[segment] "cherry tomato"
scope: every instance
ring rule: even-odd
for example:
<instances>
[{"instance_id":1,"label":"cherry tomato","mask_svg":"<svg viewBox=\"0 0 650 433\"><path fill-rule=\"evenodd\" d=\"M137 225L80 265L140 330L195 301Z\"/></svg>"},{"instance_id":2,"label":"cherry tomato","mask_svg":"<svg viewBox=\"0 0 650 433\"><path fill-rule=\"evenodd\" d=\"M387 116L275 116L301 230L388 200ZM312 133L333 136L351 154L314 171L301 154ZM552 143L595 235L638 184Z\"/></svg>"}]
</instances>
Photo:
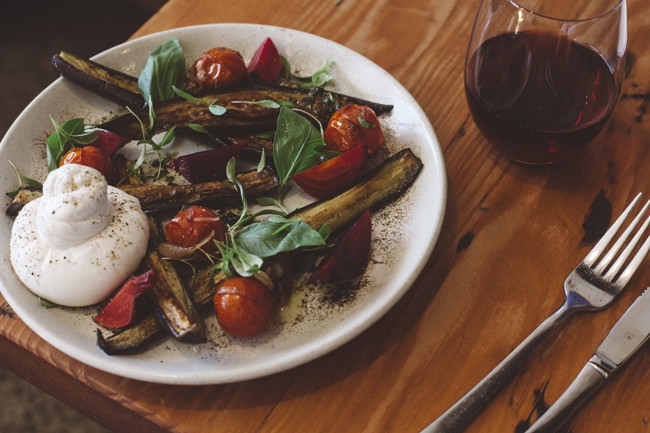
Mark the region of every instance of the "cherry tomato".
<instances>
[{"instance_id":1,"label":"cherry tomato","mask_svg":"<svg viewBox=\"0 0 650 433\"><path fill-rule=\"evenodd\" d=\"M375 113L370 107L353 104L349 104L336 111L332 116L325 131L324 136L325 142L328 149L340 152L344 152L358 146L363 145L368 148L368 153L372 154L384 144L384 136L378 119Z\"/></svg>"},{"instance_id":2,"label":"cherry tomato","mask_svg":"<svg viewBox=\"0 0 650 433\"><path fill-rule=\"evenodd\" d=\"M235 277L223 282L215 294L214 303L217 321L225 332L236 337L246 337L254 335L265 329L269 322L273 311L273 304L270 292L265 286L254 278L246 277Z\"/></svg>"},{"instance_id":3,"label":"cherry tomato","mask_svg":"<svg viewBox=\"0 0 650 433\"><path fill-rule=\"evenodd\" d=\"M196 61L193 66L193 71L196 79L201 85L202 90L206 91L238 84L246 78L247 73L247 69L243 59L237 51L223 47L217 47L204 52Z\"/></svg>"},{"instance_id":4,"label":"cherry tomato","mask_svg":"<svg viewBox=\"0 0 650 433\"><path fill-rule=\"evenodd\" d=\"M350 186L357 178L366 160L367 151L365 146L358 146L325 162L312 167L292 176L292 179L306 192L313 197L319 199L326 198Z\"/></svg>"},{"instance_id":5,"label":"cherry tomato","mask_svg":"<svg viewBox=\"0 0 650 433\"><path fill-rule=\"evenodd\" d=\"M165 227L165 233L166 241L171 244L186 248L194 247L198 244L207 240L201 248L206 254L216 255L218 251L217 245L212 240L225 241L226 226L210 209L200 206L190 206L180 211ZM210 236L213 231L214 235Z\"/></svg>"},{"instance_id":6,"label":"cherry tomato","mask_svg":"<svg viewBox=\"0 0 650 433\"><path fill-rule=\"evenodd\" d=\"M109 183L112 181L113 175L113 167L110 158L98 148L89 144L88 146L74 148L67 152L61 159L59 165L60 166L67 164L79 164L94 168L103 174Z\"/></svg>"}]
</instances>

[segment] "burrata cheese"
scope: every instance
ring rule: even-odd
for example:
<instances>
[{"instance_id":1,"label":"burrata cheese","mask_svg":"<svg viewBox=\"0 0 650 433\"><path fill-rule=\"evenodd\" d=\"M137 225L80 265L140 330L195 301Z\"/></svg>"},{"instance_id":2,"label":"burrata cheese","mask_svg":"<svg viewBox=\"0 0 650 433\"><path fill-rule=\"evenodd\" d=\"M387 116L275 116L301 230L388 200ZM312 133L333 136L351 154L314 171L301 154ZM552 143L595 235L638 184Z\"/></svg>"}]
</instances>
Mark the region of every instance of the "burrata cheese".
<instances>
[{"instance_id":1,"label":"burrata cheese","mask_svg":"<svg viewBox=\"0 0 650 433\"><path fill-rule=\"evenodd\" d=\"M95 304L105 299L131 275L135 272L146 252L149 235L148 221L137 199L114 187L108 185L103 175L95 169L77 164L67 164L51 172L43 185L43 196L25 205L16 218L11 232L10 251L11 263L16 273L25 286L37 295L59 305L77 307Z\"/></svg>"}]
</instances>

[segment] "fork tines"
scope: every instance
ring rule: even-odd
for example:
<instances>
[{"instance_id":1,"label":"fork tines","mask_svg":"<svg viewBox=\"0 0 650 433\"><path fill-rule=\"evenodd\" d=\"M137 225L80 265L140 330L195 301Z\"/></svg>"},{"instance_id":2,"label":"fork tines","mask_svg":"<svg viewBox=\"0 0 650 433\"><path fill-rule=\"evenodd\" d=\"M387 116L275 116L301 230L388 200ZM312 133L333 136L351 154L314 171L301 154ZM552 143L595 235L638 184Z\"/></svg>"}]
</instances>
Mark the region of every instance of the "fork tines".
<instances>
[{"instance_id":1,"label":"fork tines","mask_svg":"<svg viewBox=\"0 0 650 433\"><path fill-rule=\"evenodd\" d=\"M650 223L650 217L646 218L644 222L616 260L612 263L616 256L650 207L650 200L647 202L625 230L602 258L598 259L623 225L643 194L639 193L607 231L582 262L595 272L610 281L617 286L624 286L635 272L650 249L650 237L647 238L630 261L623 272L617 276L641 239Z\"/></svg>"}]
</instances>

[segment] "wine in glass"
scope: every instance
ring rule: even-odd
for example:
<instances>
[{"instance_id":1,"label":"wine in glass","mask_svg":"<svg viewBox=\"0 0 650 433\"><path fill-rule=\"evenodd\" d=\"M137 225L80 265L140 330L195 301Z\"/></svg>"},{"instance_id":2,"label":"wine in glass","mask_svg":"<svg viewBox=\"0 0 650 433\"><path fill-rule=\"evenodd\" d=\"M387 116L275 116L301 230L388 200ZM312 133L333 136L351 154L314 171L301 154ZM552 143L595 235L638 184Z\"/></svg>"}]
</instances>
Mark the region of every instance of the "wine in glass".
<instances>
[{"instance_id":1,"label":"wine in glass","mask_svg":"<svg viewBox=\"0 0 650 433\"><path fill-rule=\"evenodd\" d=\"M609 118L617 101L623 76L627 38L626 0L482 0L477 14L468 48L465 70L465 87L469 108L476 124L491 144L509 158L522 163L539 165L555 163L575 155L597 136Z\"/></svg>"}]
</instances>

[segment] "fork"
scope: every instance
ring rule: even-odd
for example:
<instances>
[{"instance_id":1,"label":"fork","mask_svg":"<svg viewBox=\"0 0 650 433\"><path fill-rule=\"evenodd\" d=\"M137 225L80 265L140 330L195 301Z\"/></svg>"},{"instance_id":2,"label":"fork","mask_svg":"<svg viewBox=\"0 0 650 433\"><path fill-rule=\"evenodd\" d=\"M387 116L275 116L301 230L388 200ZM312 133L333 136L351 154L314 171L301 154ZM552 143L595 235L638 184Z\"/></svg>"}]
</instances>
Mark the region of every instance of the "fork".
<instances>
[{"instance_id":1,"label":"fork","mask_svg":"<svg viewBox=\"0 0 650 433\"><path fill-rule=\"evenodd\" d=\"M642 195L640 192L577 267L569 274L564 283L565 303L544 321L498 365L459 400L439 417L423 429L419 433L457 433L463 431L515 374L522 362L556 326L574 312L588 310L600 310L610 305L616 297L627 284L650 249L650 237L645 240L632 259L628 260L650 223L648 217L621 253L621 249L632 234L650 205L649 200L642 209L606 252L606 249L623 225Z\"/></svg>"}]
</instances>

